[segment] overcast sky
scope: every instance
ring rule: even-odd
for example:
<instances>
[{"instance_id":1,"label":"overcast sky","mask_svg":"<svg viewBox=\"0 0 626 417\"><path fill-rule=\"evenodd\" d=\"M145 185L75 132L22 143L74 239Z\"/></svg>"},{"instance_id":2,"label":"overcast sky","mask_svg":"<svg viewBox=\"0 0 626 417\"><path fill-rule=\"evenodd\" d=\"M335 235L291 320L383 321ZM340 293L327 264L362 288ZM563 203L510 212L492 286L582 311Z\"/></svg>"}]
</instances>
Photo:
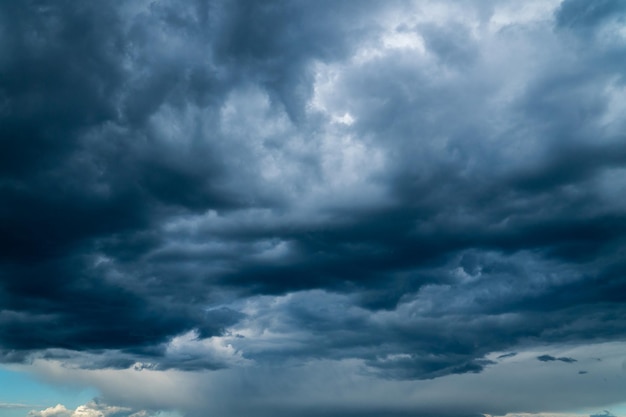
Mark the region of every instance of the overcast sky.
<instances>
[{"instance_id":1,"label":"overcast sky","mask_svg":"<svg viewBox=\"0 0 626 417\"><path fill-rule=\"evenodd\" d=\"M0 393L0 410L31 417L288 417L421 417L542 414L546 416L626 414L626 102L626 2L621 0L312 1L188 0L84 1L62 0L0 1L0 364L6 384L64 387L58 398Z\"/></svg>"}]
</instances>

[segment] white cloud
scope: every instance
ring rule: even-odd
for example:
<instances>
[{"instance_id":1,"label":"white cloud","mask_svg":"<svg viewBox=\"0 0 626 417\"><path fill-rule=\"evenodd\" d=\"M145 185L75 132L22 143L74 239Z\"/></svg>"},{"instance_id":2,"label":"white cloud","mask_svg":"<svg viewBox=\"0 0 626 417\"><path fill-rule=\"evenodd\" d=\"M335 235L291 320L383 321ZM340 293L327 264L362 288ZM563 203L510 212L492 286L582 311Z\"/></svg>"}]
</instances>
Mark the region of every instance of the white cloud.
<instances>
[{"instance_id":1,"label":"white cloud","mask_svg":"<svg viewBox=\"0 0 626 417\"><path fill-rule=\"evenodd\" d=\"M0 402L0 409L11 409L26 408L30 408L33 407L26 404L16 403Z\"/></svg>"},{"instance_id":2,"label":"white cloud","mask_svg":"<svg viewBox=\"0 0 626 417\"><path fill-rule=\"evenodd\" d=\"M73 413L64 406L60 404L58 404L53 407L50 407L40 411L30 411L28 414L29 417L73 417Z\"/></svg>"},{"instance_id":3,"label":"white cloud","mask_svg":"<svg viewBox=\"0 0 626 417\"><path fill-rule=\"evenodd\" d=\"M146 410L134 410L128 407L112 406L95 401L91 401L86 404L78 406L75 410L68 409L61 404L38 411L34 410L28 413L28 417L148 417L156 415Z\"/></svg>"}]
</instances>

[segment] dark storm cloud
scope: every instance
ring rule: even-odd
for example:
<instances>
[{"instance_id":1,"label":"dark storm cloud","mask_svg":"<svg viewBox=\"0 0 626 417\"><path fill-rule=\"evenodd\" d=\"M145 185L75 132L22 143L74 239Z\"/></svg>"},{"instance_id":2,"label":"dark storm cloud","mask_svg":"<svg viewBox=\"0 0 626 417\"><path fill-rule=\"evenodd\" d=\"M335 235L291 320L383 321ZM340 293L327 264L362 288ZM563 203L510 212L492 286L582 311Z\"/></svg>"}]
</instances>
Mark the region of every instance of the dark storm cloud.
<instances>
[{"instance_id":1,"label":"dark storm cloud","mask_svg":"<svg viewBox=\"0 0 626 417\"><path fill-rule=\"evenodd\" d=\"M391 379L423 379L480 371L494 363L486 355L513 349L520 343L608 340L623 336L625 215L622 194L626 153L619 107L625 59L618 37L570 36L580 28L608 30L623 17L622 3L565 1L538 25L508 25L488 34L461 20L384 26L409 10L403 3L248 2L204 1L82 5L60 1L32 1L0 5L1 30L0 91L0 346L5 362L38 357L72 362L84 368L219 369L238 361L270 363L318 358L362 360L370 374ZM414 49L386 47L385 36L420 40ZM210 343L227 339L227 355ZM572 358L543 355L537 359L569 362ZM483 23L489 13L469 5Z\"/></svg>"},{"instance_id":2,"label":"dark storm cloud","mask_svg":"<svg viewBox=\"0 0 626 417\"><path fill-rule=\"evenodd\" d=\"M129 118L120 112L116 99L125 94L128 74L124 73L122 61L132 41L124 32L119 12L108 5L77 5L67 2L29 2L21 5L10 3L3 5L2 20L6 36L3 45L11 59L2 62L2 94L7 102L2 117L2 196L2 247L3 308L20 319L8 320L2 329L3 348L9 351L53 347L76 349L131 347L163 341L169 336L193 327L188 320L196 316L204 334L218 332L216 320L180 305L165 306L105 281L98 270L93 268L88 253L93 251L94 239L103 236L124 241L120 252L148 247L156 242L142 237L153 220L158 204L193 207L197 202L220 207L229 199L228 193L214 199L206 179L194 178L193 158L188 159L185 167L167 166L166 155L149 143L136 145L140 141L151 142L145 129L135 130L133 142L122 146L121 141L130 139L130 135L120 139L107 127ZM163 308L168 308L168 314L159 314Z\"/></svg>"},{"instance_id":3,"label":"dark storm cloud","mask_svg":"<svg viewBox=\"0 0 626 417\"><path fill-rule=\"evenodd\" d=\"M215 58L227 64L229 69L248 82L256 82L266 88L272 97L282 104L290 117L298 119L302 117L305 105L312 93L313 72L309 65L313 60L332 61L345 57L350 51L350 45L356 40L361 41L372 32L372 27L363 27L361 14L373 12L382 5L367 1L360 4L346 3L338 4L325 1L313 4L300 1L276 1L251 4L244 2L223 2L217 36L215 40Z\"/></svg>"},{"instance_id":4,"label":"dark storm cloud","mask_svg":"<svg viewBox=\"0 0 626 417\"><path fill-rule=\"evenodd\" d=\"M156 277L163 286L136 293L132 277L109 280L104 267L98 268L101 251L119 261L135 260L163 243L162 237L150 231L170 213L211 209L228 210L270 201L250 188L235 191L226 177L240 174L214 154L233 151L212 146L211 140L221 141L214 118L228 91L239 83L258 82L295 111L308 98L311 82L304 65L313 59L335 59L345 52L348 39L341 32L348 29L327 20L335 15L325 7L305 9L294 3L252 6L233 3L190 2L181 8L164 2L156 3L130 18L116 5L76 5L70 2L32 1L21 4L9 3L2 6L3 51L11 58L2 61L2 178L1 243L4 318L2 337L6 358L15 357L15 351L54 347L77 350L143 347L164 342L169 337L196 328L202 338L220 333L236 317L226 309L203 312L199 305L212 290L204 285L201 293L174 282L186 269L176 264L169 278ZM190 105L205 106L204 124L181 134L189 141L185 150L168 142L169 137L149 119L163 107L174 110ZM163 31L161 40L185 42L184 50L160 49L157 31ZM292 33L302 25L309 26L295 42L280 31ZM324 27L309 19L312 13L329 26ZM347 40L330 43L330 38ZM353 6L343 6L349 14Z\"/></svg>"},{"instance_id":5,"label":"dark storm cloud","mask_svg":"<svg viewBox=\"0 0 626 417\"><path fill-rule=\"evenodd\" d=\"M577 360L569 357L556 357L549 355L542 355L537 357L538 360L544 362L559 361L567 363L572 363L577 362Z\"/></svg>"}]
</instances>

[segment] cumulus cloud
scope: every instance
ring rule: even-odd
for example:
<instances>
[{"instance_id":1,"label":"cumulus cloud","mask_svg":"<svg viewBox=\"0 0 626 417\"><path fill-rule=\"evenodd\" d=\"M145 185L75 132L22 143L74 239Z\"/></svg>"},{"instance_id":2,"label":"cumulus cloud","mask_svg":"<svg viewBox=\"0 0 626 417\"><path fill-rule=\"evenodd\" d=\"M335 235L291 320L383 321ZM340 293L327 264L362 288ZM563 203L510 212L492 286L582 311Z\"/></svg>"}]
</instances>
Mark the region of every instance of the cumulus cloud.
<instances>
[{"instance_id":1,"label":"cumulus cloud","mask_svg":"<svg viewBox=\"0 0 626 417\"><path fill-rule=\"evenodd\" d=\"M27 417L147 417L156 415L145 410L133 411L132 409L125 407L110 406L97 401L92 401L86 404L78 406L75 410L70 410L61 404L38 411L30 411Z\"/></svg>"},{"instance_id":2,"label":"cumulus cloud","mask_svg":"<svg viewBox=\"0 0 626 417\"><path fill-rule=\"evenodd\" d=\"M43 410L39 411L30 411L28 414L29 417L71 417L73 414L73 412L69 410L64 406L60 404L55 405L57 406L47 408Z\"/></svg>"}]
</instances>

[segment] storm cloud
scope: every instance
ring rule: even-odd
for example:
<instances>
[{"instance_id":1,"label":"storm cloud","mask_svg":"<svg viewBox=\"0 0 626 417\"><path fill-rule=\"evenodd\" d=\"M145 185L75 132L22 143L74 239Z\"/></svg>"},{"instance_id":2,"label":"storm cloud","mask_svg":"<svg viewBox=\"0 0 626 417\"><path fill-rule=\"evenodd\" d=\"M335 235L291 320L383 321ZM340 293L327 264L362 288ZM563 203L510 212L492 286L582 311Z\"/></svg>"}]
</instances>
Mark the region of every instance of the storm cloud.
<instances>
[{"instance_id":1,"label":"storm cloud","mask_svg":"<svg viewBox=\"0 0 626 417\"><path fill-rule=\"evenodd\" d=\"M190 1L77 2L58 0L32 0L0 4L0 359L7 364L55 361L82 370L187 371L256 370L322 361L359 363L361 373L383 381L419 381L480 372L517 359L516 353L539 346L581 345L624 340L626 325L626 78L625 6L619 1L485 2ZM422 413L472 415L489 410L432 410ZM267 408L267 413L298 413L294 403ZM534 357L543 362L585 360L544 354ZM365 410L343 408L344 415L365 415ZM395 413L383 405L373 415Z\"/></svg>"},{"instance_id":2,"label":"storm cloud","mask_svg":"<svg viewBox=\"0 0 626 417\"><path fill-rule=\"evenodd\" d=\"M577 362L577 360L573 358L569 357L556 357L549 355L542 355L537 357L538 360L544 362L559 361L567 363L572 363Z\"/></svg>"}]
</instances>

